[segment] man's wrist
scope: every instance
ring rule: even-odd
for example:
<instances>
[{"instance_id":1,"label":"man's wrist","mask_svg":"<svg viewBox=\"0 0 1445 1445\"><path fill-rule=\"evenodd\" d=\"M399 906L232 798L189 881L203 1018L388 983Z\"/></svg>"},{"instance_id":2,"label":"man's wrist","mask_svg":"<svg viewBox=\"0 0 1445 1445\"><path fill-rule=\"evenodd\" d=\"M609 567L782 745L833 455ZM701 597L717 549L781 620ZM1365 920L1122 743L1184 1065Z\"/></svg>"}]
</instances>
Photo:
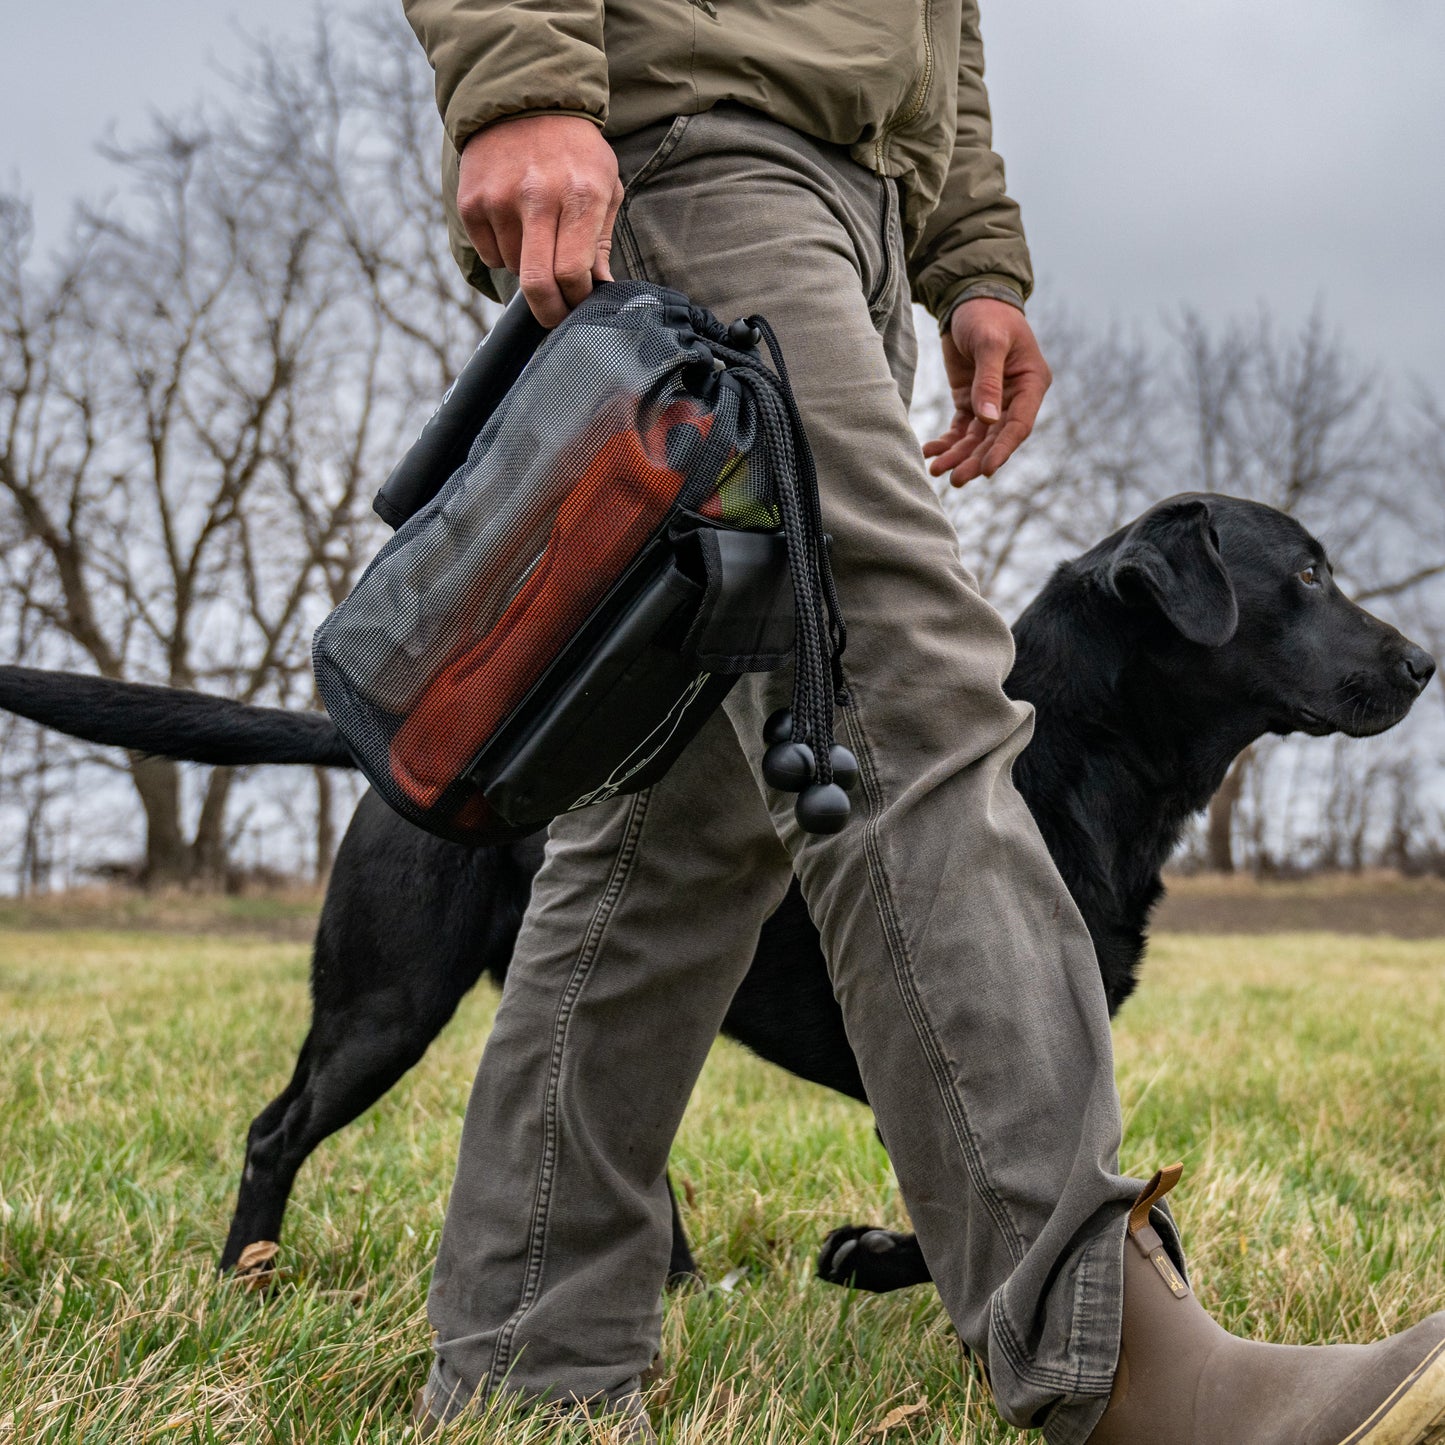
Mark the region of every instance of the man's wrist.
<instances>
[{"instance_id":1,"label":"man's wrist","mask_svg":"<svg viewBox=\"0 0 1445 1445\"><path fill-rule=\"evenodd\" d=\"M459 131L461 138L460 145L456 147L459 153L475 136L492 127L512 121L543 116L569 117L591 121L599 130L605 127L605 119L589 111L565 108L538 107L499 114L481 123Z\"/></svg>"},{"instance_id":2,"label":"man's wrist","mask_svg":"<svg viewBox=\"0 0 1445 1445\"><path fill-rule=\"evenodd\" d=\"M1021 311L1025 311L1025 298L1019 283L1002 274L984 274L958 280L942 292L938 313L940 334L948 334L954 310L966 301L983 298L1004 302Z\"/></svg>"}]
</instances>

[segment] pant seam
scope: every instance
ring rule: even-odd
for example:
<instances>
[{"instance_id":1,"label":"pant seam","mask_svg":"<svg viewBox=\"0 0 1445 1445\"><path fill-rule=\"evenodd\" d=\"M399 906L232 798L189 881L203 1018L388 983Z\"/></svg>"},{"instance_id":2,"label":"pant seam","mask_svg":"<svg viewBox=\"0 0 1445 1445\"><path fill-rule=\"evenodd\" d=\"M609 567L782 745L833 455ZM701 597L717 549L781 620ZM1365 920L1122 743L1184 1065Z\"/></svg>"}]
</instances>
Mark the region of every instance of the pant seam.
<instances>
[{"instance_id":1,"label":"pant seam","mask_svg":"<svg viewBox=\"0 0 1445 1445\"><path fill-rule=\"evenodd\" d=\"M636 173L626 182L625 191L628 197L637 189L643 188L667 162L683 139L694 118L690 113L674 117L668 129L655 149L646 159Z\"/></svg>"},{"instance_id":2,"label":"pant seam","mask_svg":"<svg viewBox=\"0 0 1445 1445\"><path fill-rule=\"evenodd\" d=\"M1087 1372L1080 1366L1070 1370L1056 1370L1039 1366L1031 1361L1025 1348L1014 1333L996 1295L990 1307L991 1327L1010 1366L1017 1377L1028 1384L1044 1386L1064 1393L1088 1396L1106 1395L1112 1387L1115 1372L1101 1373Z\"/></svg>"},{"instance_id":3,"label":"pant seam","mask_svg":"<svg viewBox=\"0 0 1445 1445\"><path fill-rule=\"evenodd\" d=\"M486 1381L488 1393L498 1386L510 1367L512 1342L523 1320L539 1294L546 1252L546 1235L557 1165L559 1122L559 1084L566 1037L575 1006L600 949L602 939L630 873L651 790L644 790L633 797L611 872L582 943L555 1015L543 1115L543 1146L528 1237L526 1266L518 1306L499 1331Z\"/></svg>"},{"instance_id":4,"label":"pant seam","mask_svg":"<svg viewBox=\"0 0 1445 1445\"><path fill-rule=\"evenodd\" d=\"M614 236L624 256L627 274L633 280L650 281L645 264L642 259L639 244L631 223L630 213L632 194L629 189L614 223Z\"/></svg>"},{"instance_id":5,"label":"pant seam","mask_svg":"<svg viewBox=\"0 0 1445 1445\"><path fill-rule=\"evenodd\" d=\"M631 227L628 212L628 206L625 201L614 223L614 238L625 259L626 271L631 279L646 280L645 269L640 263L636 239Z\"/></svg>"},{"instance_id":6,"label":"pant seam","mask_svg":"<svg viewBox=\"0 0 1445 1445\"><path fill-rule=\"evenodd\" d=\"M1096 1256L1101 1242L1107 1236L1097 1236L1080 1251L1073 1293L1073 1305L1070 1321L1070 1336L1065 1348L1066 1355L1079 1360L1080 1356L1075 1349L1075 1339L1089 1340L1095 1334L1099 1312ZM1080 1362L1076 1370L1076 1392L1084 1392L1086 1379L1091 1377Z\"/></svg>"},{"instance_id":7,"label":"pant seam","mask_svg":"<svg viewBox=\"0 0 1445 1445\"><path fill-rule=\"evenodd\" d=\"M642 261L640 249L630 218L630 210L634 198L670 159L683 140L695 116L683 115L675 118L662 141L625 186L623 201L613 225L614 242L624 254L627 275L632 279L648 281L647 269Z\"/></svg>"},{"instance_id":8,"label":"pant seam","mask_svg":"<svg viewBox=\"0 0 1445 1445\"><path fill-rule=\"evenodd\" d=\"M1007 1207L988 1181L981 1153L924 1005L914 981L911 955L898 916L879 841L879 829L884 799L870 740L864 727L856 689L850 681L848 711L852 718L861 779L869 810L861 832L868 875L896 983L963 1155L974 1187L1008 1247L1016 1267L1025 1255L1022 1237L1007 1212Z\"/></svg>"},{"instance_id":9,"label":"pant seam","mask_svg":"<svg viewBox=\"0 0 1445 1445\"><path fill-rule=\"evenodd\" d=\"M895 264L892 243L892 228L896 195L895 182L885 177L880 177L881 213L878 235L881 247L881 256L878 278L872 292L866 297L870 318L876 326L892 311L891 291Z\"/></svg>"}]
</instances>

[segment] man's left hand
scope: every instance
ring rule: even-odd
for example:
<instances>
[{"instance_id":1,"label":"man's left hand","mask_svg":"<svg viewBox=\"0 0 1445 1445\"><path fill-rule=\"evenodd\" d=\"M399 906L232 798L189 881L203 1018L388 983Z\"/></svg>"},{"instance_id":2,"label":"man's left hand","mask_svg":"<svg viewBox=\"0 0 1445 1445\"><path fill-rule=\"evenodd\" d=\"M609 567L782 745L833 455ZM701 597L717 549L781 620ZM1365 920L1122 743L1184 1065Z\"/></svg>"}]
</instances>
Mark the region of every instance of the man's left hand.
<instances>
[{"instance_id":1,"label":"man's left hand","mask_svg":"<svg viewBox=\"0 0 1445 1445\"><path fill-rule=\"evenodd\" d=\"M955 410L951 424L941 436L924 444L923 451L935 476L950 472L952 485L960 487L980 475L991 476L1030 434L1052 375L1023 312L1007 303L984 297L962 302L952 314L948 331L942 339L944 362Z\"/></svg>"}]
</instances>

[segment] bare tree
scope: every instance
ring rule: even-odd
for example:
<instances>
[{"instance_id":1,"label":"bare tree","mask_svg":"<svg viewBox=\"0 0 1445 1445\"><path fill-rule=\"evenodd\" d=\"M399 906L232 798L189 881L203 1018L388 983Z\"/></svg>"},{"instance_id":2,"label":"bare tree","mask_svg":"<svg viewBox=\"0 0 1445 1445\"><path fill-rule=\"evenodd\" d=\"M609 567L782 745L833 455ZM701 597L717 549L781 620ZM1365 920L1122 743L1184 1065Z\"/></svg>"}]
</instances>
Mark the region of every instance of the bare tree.
<instances>
[{"instance_id":1,"label":"bare tree","mask_svg":"<svg viewBox=\"0 0 1445 1445\"><path fill-rule=\"evenodd\" d=\"M1056 377L1030 442L1001 473L956 490L944 479L938 486L940 498L959 535L962 555L986 596L1007 613L1017 610L1062 554L1081 549L1122 524L1150 498L1159 451L1151 420L1155 401L1154 360L1144 342L1115 328L1097 335L1063 312L1046 313L1036 323ZM953 408L940 364L927 353L920 371L912 415L920 436L934 435L945 426Z\"/></svg>"},{"instance_id":2,"label":"bare tree","mask_svg":"<svg viewBox=\"0 0 1445 1445\"><path fill-rule=\"evenodd\" d=\"M421 415L483 333L486 315L446 258L434 172L438 133L424 69L397 24L368 20L341 44L324 21L302 55L257 45L228 103L186 121L159 121L143 143L108 150L130 190L117 210L82 214L69 256L45 274L29 266L26 211L13 199L0 204L0 540L30 563L26 600L53 636L52 654L105 674L223 691L241 699L311 700L308 635L321 614L348 589L376 538L365 506ZM233 773L218 768L203 776L188 828L182 770L162 759L131 758L128 771L145 814L147 882L218 881L225 873ZM333 841L329 783L318 782L317 871L326 870Z\"/></svg>"},{"instance_id":3,"label":"bare tree","mask_svg":"<svg viewBox=\"0 0 1445 1445\"><path fill-rule=\"evenodd\" d=\"M139 180L145 205L141 223L88 217L81 249L45 295L32 302L22 269L9 267L10 293L1 299L20 376L9 392L8 436L0 462L0 485L9 498L5 526L20 545L41 552L51 565L33 580L30 602L103 676L150 675L189 688L215 669L198 661L197 643L226 670L245 672L244 692L256 696L282 661L294 630L299 578L249 636L223 598L245 568L248 505L267 475L287 391L316 318L317 304L307 293L308 228L268 213L269 254L262 254L256 191L232 191L216 172L211 136L166 127L150 145L122 158ZM218 769L207 784L193 840L183 838L179 770L161 759L135 758L130 771L147 818L147 877L158 882L215 874L229 773Z\"/></svg>"},{"instance_id":4,"label":"bare tree","mask_svg":"<svg viewBox=\"0 0 1445 1445\"><path fill-rule=\"evenodd\" d=\"M262 46L242 89L259 119L256 163L264 170L284 173L288 183L328 220L322 237L336 275L347 277L358 312L352 326L353 348L365 337L369 365L350 397L356 409L346 440L345 467L357 493L370 494L405 444L406 432L432 406L490 325L496 308L460 281L445 245L446 219L436 179L436 154L441 142L430 76L408 31L389 9L362 14L346 42L324 16L318 17L310 48L300 55ZM375 533L353 526L319 548L321 597L330 607L338 604L355 582ZM315 877L325 878L336 843L332 775L320 768L314 773L316 793ZM308 486L299 486L293 494L301 523L311 534L317 526L307 507Z\"/></svg>"},{"instance_id":5,"label":"bare tree","mask_svg":"<svg viewBox=\"0 0 1445 1445\"><path fill-rule=\"evenodd\" d=\"M381 537L366 504L418 424L485 330L492 310L462 284L447 252L435 157L441 140L427 67L393 9L378 7L345 24L318 18L306 45L252 45L200 113L159 123L139 143L109 148L125 196L107 212L81 212L70 245L53 265L34 261L25 205L0 195L0 631L7 656L295 705L315 705L307 643L316 621L348 591ZM1156 500L1187 488L1244 494L1297 513L1329 543L1348 588L1445 643L1445 418L1427 393L1403 410L1317 313L1288 332L1265 316L1216 323L1186 311L1162 338L1088 326L1059 312L1037 321L1057 378L1031 443L998 478L940 492L980 586L1007 613L1016 612L1060 557L1081 551ZM1408 768L1368 778L1369 750L1341 747L1325 780L1288 744L1255 749L1231 771L1202 836L1217 867L1300 856L1406 855L1429 810L1404 807ZM263 799L266 781L132 757L123 772L145 816L147 881L217 881L225 871L245 809ZM0 795L24 814L29 873L43 873L47 837L62 838L53 782L114 761L56 742L41 762L33 732L16 730L0 763ZM342 783L317 770L308 850L318 877L330 866ZM931 348L925 346L914 416L921 432L936 432L950 404ZM308 810L291 797L272 810L302 829ZM1357 807L1362 788L1392 790L1390 806ZM1425 769L1445 769L1445 749Z\"/></svg>"}]
</instances>

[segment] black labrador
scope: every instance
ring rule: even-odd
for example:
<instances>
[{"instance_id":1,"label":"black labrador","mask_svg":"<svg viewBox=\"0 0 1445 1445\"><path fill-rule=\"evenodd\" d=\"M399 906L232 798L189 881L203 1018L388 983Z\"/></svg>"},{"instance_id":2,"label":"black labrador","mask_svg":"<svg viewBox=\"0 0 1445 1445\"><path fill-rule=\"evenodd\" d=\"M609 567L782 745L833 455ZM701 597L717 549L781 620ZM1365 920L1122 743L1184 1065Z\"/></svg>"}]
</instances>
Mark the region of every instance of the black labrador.
<instances>
[{"instance_id":1,"label":"black labrador","mask_svg":"<svg viewBox=\"0 0 1445 1445\"><path fill-rule=\"evenodd\" d=\"M1324 548L1293 518L1252 501L1191 493L1162 502L1055 573L1014 627L1018 654L1006 689L1037 708L1036 736L1015 767L1016 780L1094 939L1111 1015L1132 992L1164 866L1190 817L1207 803L1239 751L1265 733L1374 735L1400 722L1435 671L1431 655L1349 600L1335 585ZM361 1114L416 1063L483 971L502 983L541 853L540 837L506 847L467 849L418 832L368 792L341 843L319 924L311 969L313 1018L291 1081L250 1126L237 1207L220 1266L230 1268L250 1242L277 1240L296 1171L322 1140ZM350 766L350 759L325 717L247 706L184 691L22 668L0 668L0 706L88 741L210 764L295 763ZM726 1015L723 1032L803 1078L867 1102L815 930L796 884L763 929L753 963ZM823 1278L879 1292L927 1280L928 1269L913 1238L863 1226L831 1234L818 1264ZM675 1204L672 1273L696 1273Z\"/></svg>"}]
</instances>

